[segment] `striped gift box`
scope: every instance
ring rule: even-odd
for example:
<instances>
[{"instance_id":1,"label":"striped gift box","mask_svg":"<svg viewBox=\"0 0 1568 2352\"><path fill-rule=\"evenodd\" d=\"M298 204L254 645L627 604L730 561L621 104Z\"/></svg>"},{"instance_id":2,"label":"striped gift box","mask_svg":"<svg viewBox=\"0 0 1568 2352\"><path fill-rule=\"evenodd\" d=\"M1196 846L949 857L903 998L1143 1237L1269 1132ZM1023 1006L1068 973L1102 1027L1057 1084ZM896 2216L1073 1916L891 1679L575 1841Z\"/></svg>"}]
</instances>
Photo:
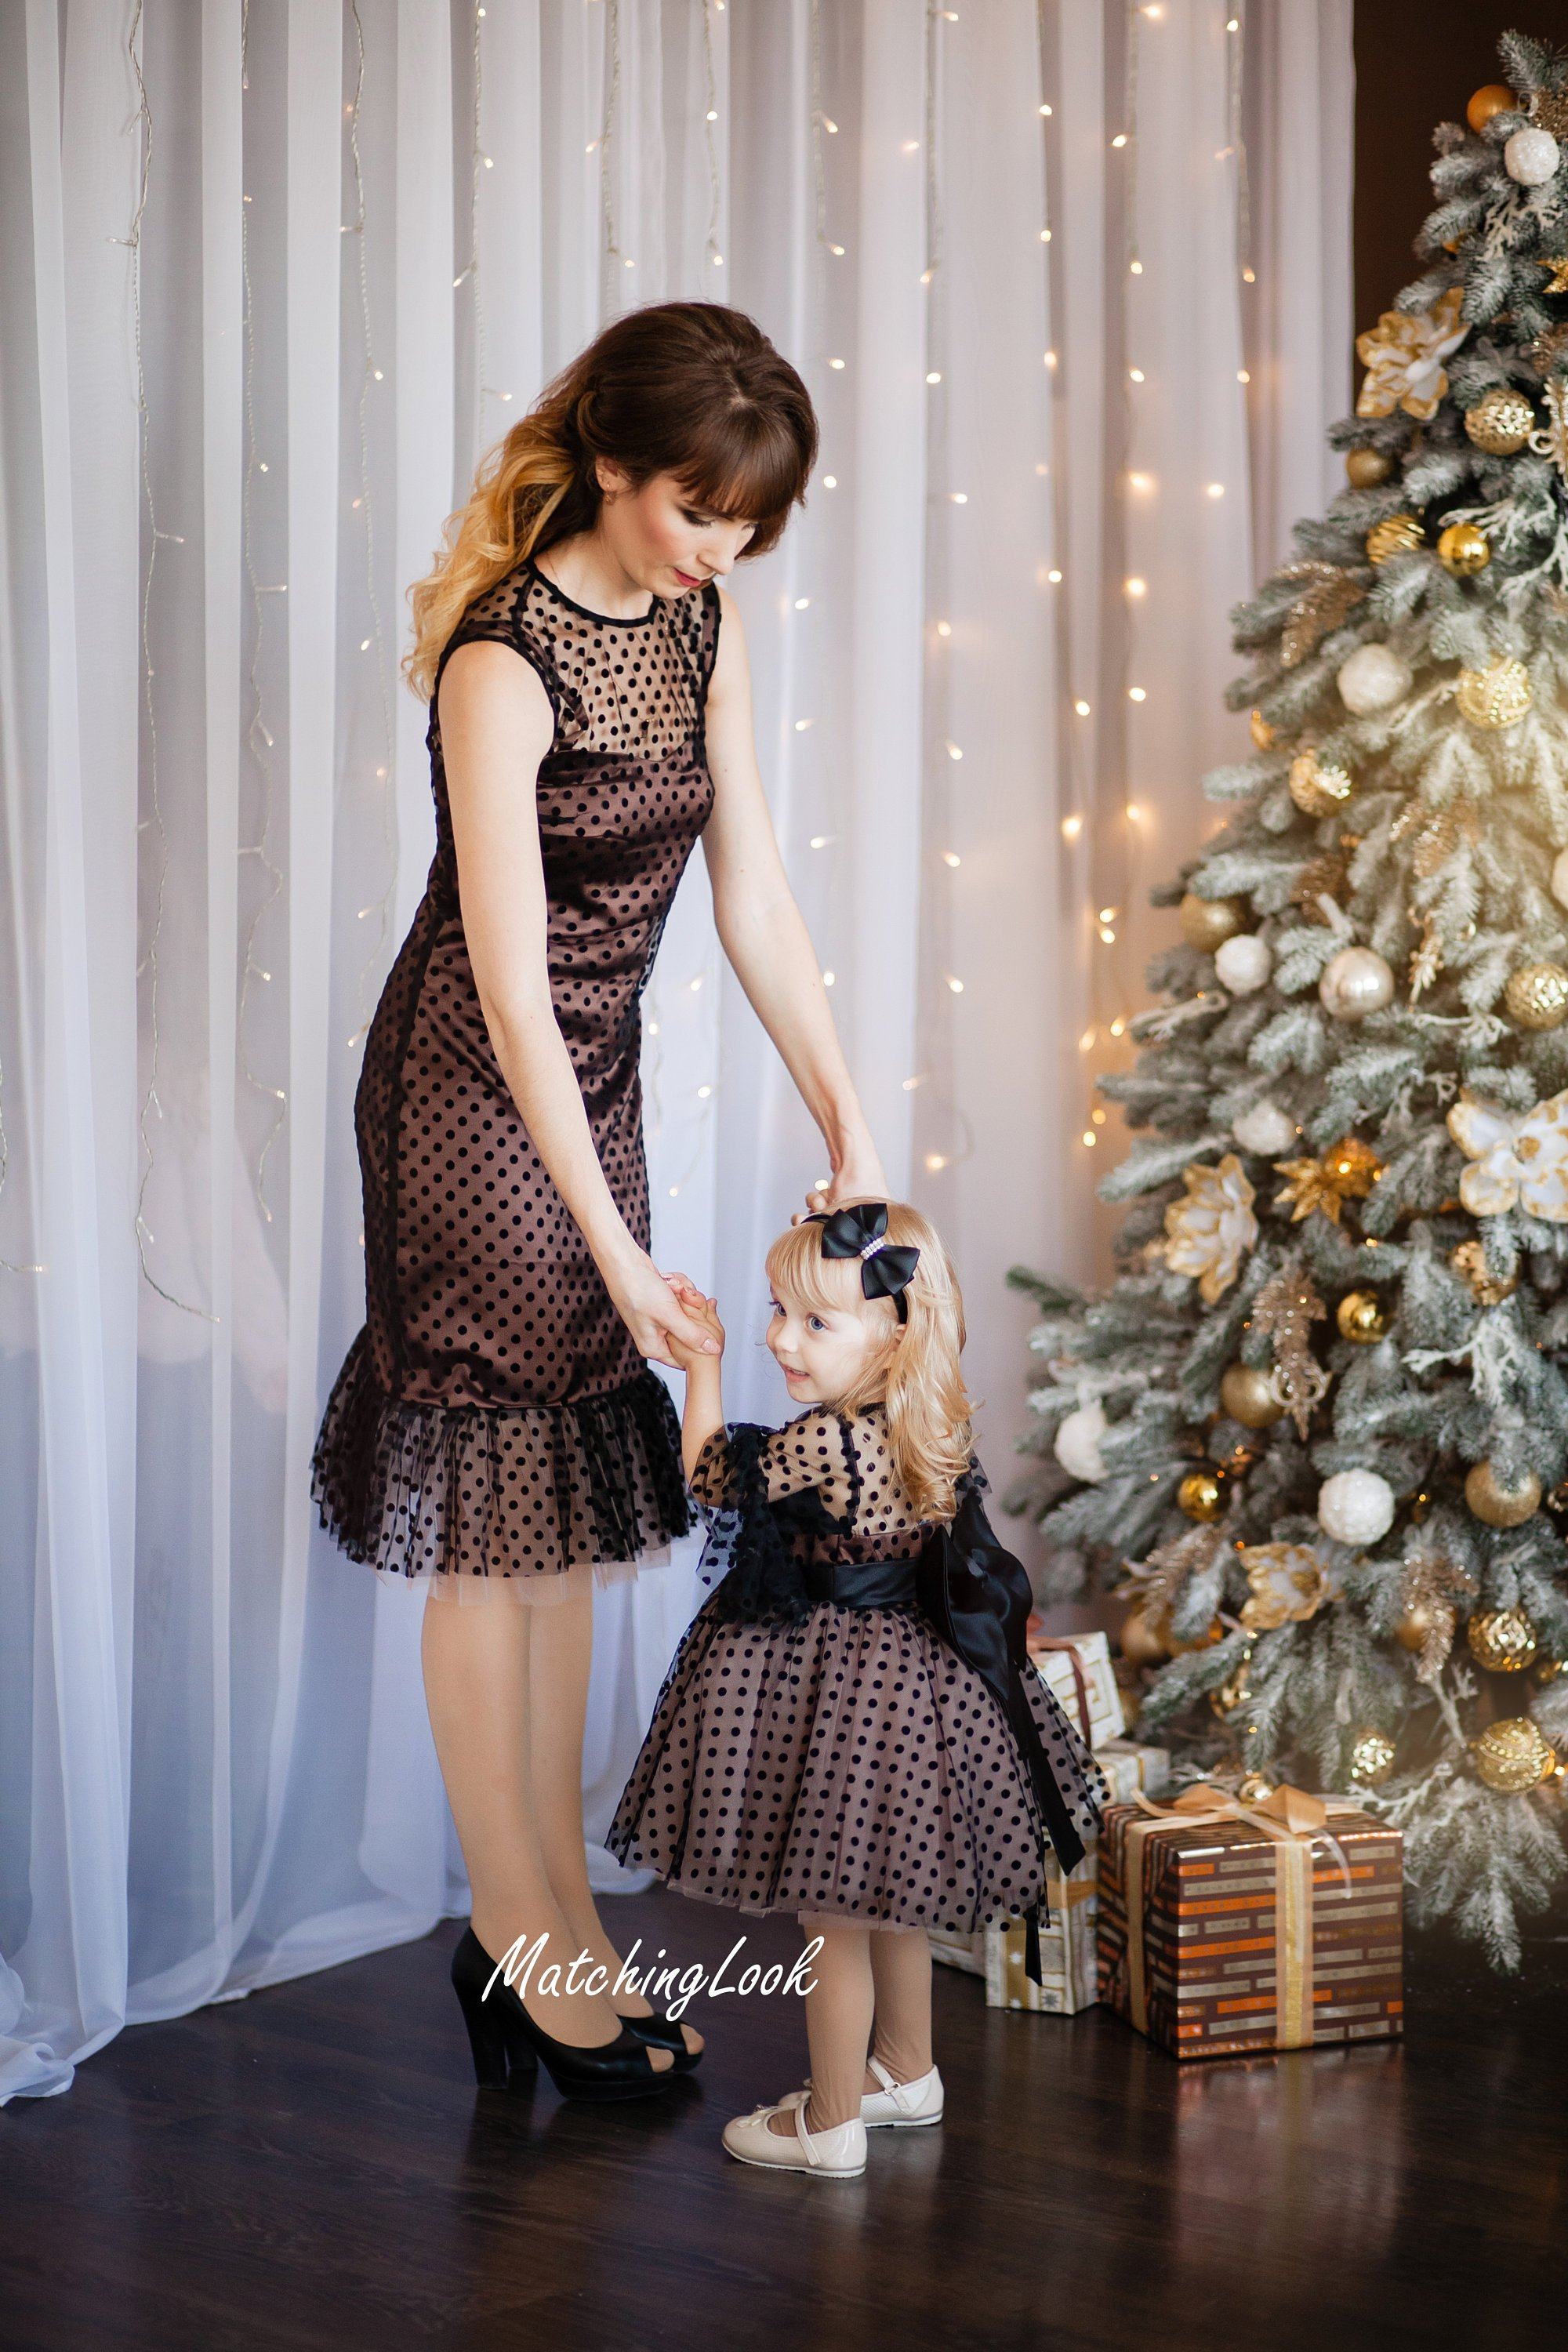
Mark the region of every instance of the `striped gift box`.
<instances>
[{"instance_id":1,"label":"striped gift box","mask_svg":"<svg viewBox=\"0 0 1568 2352\"><path fill-rule=\"evenodd\" d=\"M1323 1802L1286 1789L1256 1808L1200 1784L1168 1809L1136 1802L1108 1808L1100 1842L1099 1998L1180 2059L1396 2036L1402 2032L1402 1839L1399 1831L1348 1804L1330 1801L1316 1829L1307 1809Z\"/></svg>"}]
</instances>

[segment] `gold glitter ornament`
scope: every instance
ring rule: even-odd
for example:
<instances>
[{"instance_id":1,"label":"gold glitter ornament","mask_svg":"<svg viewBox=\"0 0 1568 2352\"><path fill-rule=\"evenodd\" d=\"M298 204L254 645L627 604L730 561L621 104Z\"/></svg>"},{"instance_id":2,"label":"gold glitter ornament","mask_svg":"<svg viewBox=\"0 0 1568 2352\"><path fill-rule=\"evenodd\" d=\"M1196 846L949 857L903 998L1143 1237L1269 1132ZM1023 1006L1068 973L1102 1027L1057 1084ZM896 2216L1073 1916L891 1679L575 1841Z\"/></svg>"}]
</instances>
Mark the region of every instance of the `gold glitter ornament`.
<instances>
[{"instance_id":1,"label":"gold glitter ornament","mask_svg":"<svg viewBox=\"0 0 1568 2352\"><path fill-rule=\"evenodd\" d=\"M1468 1742L1470 1754L1480 1779L1491 1789L1501 1793L1523 1793L1539 1786L1552 1776L1557 1767L1556 1753L1531 1717L1518 1717L1497 1720Z\"/></svg>"},{"instance_id":2,"label":"gold glitter ornament","mask_svg":"<svg viewBox=\"0 0 1568 2352\"><path fill-rule=\"evenodd\" d=\"M1246 1702L1249 1695L1249 1661L1244 1657L1230 1675L1208 1695L1210 1707L1213 1713L1223 1719L1232 1714Z\"/></svg>"},{"instance_id":3,"label":"gold glitter ornament","mask_svg":"<svg viewBox=\"0 0 1568 2352\"><path fill-rule=\"evenodd\" d=\"M1361 1345L1373 1344L1384 1336L1388 1328L1386 1312L1380 1299L1372 1291L1355 1290L1347 1294L1339 1301L1336 1310L1336 1322L1342 1338Z\"/></svg>"},{"instance_id":4,"label":"gold glitter ornament","mask_svg":"<svg viewBox=\"0 0 1568 2352\"><path fill-rule=\"evenodd\" d=\"M1531 709L1532 692L1529 673L1521 660L1500 654L1481 669L1461 668L1456 690L1455 699L1461 715L1471 724L1486 730L1499 730L1516 724Z\"/></svg>"},{"instance_id":5,"label":"gold glitter ornament","mask_svg":"<svg viewBox=\"0 0 1568 2352\"><path fill-rule=\"evenodd\" d=\"M1520 968L1509 977L1505 991L1505 1003L1509 1016L1521 1027L1533 1032L1557 1028L1568 1015L1568 971L1550 961L1540 961Z\"/></svg>"},{"instance_id":6,"label":"gold glitter ornament","mask_svg":"<svg viewBox=\"0 0 1568 2352\"><path fill-rule=\"evenodd\" d=\"M1500 1480L1489 1460L1472 1465L1464 1481L1465 1500L1473 1516L1485 1524L1500 1529L1520 1525L1531 1517L1540 1505L1541 1483L1533 1472L1526 1471L1517 1484L1506 1485Z\"/></svg>"},{"instance_id":7,"label":"gold glitter ornament","mask_svg":"<svg viewBox=\"0 0 1568 2352\"><path fill-rule=\"evenodd\" d=\"M1211 1471L1194 1470L1183 1476L1177 1490L1177 1501L1182 1510L1195 1522L1212 1523L1222 1516L1223 1501L1219 1481Z\"/></svg>"},{"instance_id":8,"label":"gold glitter ornament","mask_svg":"<svg viewBox=\"0 0 1568 2352\"><path fill-rule=\"evenodd\" d=\"M1440 534L1437 543L1439 560L1449 573L1457 577L1470 577L1483 571L1490 562L1491 551L1489 543L1482 530L1472 523L1461 522L1448 525Z\"/></svg>"},{"instance_id":9,"label":"gold glitter ornament","mask_svg":"<svg viewBox=\"0 0 1568 2352\"><path fill-rule=\"evenodd\" d=\"M1531 1665L1538 1653L1538 1639L1534 1624L1521 1610L1513 1609L1479 1612L1468 1619L1466 1628L1467 1643L1472 1656L1485 1670L1494 1673L1517 1673Z\"/></svg>"},{"instance_id":10,"label":"gold glitter ornament","mask_svg":"<svg viewBox=\"0 0 1568 2352\"><path fill-rule=\"evenodd\" d=\"M1479 135L1497 113L1513 110L1518 104L1514 92L1506 85L1492 83L1481 87L1473 92L1467 104L1466 116L1469 128Z\"/></svg>"},{"instance_id":11,"label":"gold glitter ornament","mask_svg":"<svg viewBox=\"0 0 1568 2352\"><path fill-rule=\"evenodd\" d=\"M1179 906L1179 920L1184 941L1195 949L1208 953L1247 927L1249 913L1245 902L1238 898L1205 898L1190 891L1184 894Z\"/></svg>"},{"instance_id":12,"label":"gold glitter ornament","mask_svg":"<svg viewBox=\"0 0 1568 2352\"><path fill-rule=\"evenodd\" d=\"M1220 1397L1224 1411L1246 1428L1265 1429L1282 1417L1285 1408L1273 1391L1271 1372L1237 1362L1226 1369L1220 1381Z\"/></svg>"},{"instance_id":13,"label":"gold glitter ornament","mask_svg":"<svg viewBox=\"0 0 1568 2352\"><path fill-rule=\"evenodd\" d=\"M1488 392L1464 415L1465 430L1471 442L1488 455L1500 456L1513 455L1522 448L1535 423L1533 404L1523 394L1498 385Z\"/></svg>"},{"instance_id":14,"label":"gold glitter ornament","mask_svg":"<svg viewBox=\"0 0 1568 2352\"><path fill-rule=\"evenodd\" d=\"M1348 1769L1351 1780L1361 1786L1376 1786L1387 1779L1393 1770L1395 1756L1394 1743L1387 1735L1373 1727L1354 1733L1348 1752Z\"/></svg>"},{"instance_id":15,"label":"gold glitter ornament","mask_svg":"<svg viewBox=\"0 0 1568 2352\"><path fill-rule=\"evenodd\" d=\"M1332 813L1350 798L1353 790L1353 777L1340 762L1321 760L1317 752L1310 748L1295 756L1289 772L1288 787L1292 803L1305 814L1316 819Z\"/></svg>"},{"instance_id":16,"label":"gold glitter ornament","mask_svg":"<svg viewBox=\"0 0 1568 2352\"><path fill-rule=\"evenodd\" d=\"M1424 528L1418 518L1407 512L1399 512L1383 519L1366 534L1365 550L1369 562L1376 567L1396 555L1416 550L1424 544Z\"/></svg>"},{"instance_id":17,"label":"gold glitter ornament","mask_svg":"<svg viewBox=\"0 0 1568 2352\"><path fill-rule=\"evenodd\" d=\"M1364 445L1352 447L1346 452L1344 461L1347 478L1352 486L1357 488L1375 487L1384 481L1393 471L1393 461L1385 453Z\"/></svg>"},{"instance_id":18,"label":"gold glitter ornament","mask_svg":"<svg viewBox=\"0 0 1568 2352\"><path fill-rule=\"evenodd\" d=\"M1472 1238L1458 1244L1450 1255L1449 1264L1467 1284L1477 1303L1489 1307L1500 1304L1518 1287L1518 1275L1494 1278L1487 1270L1484 1247L1479 1239Z\"/></svg>"},{"instance_id":19,"label":"gold glitter ornament","mask_svg":"<svg viewBox=\"0 0 1568 2352\"><path fill-rule=\"evenodd\" d=\"M1276 739L1276 730L1264 717L1260 709L1254 708L1249 712L1249 730L1254 745L1259 751L1266 751L1273 748Z\"/></svg>"}]
</instances>

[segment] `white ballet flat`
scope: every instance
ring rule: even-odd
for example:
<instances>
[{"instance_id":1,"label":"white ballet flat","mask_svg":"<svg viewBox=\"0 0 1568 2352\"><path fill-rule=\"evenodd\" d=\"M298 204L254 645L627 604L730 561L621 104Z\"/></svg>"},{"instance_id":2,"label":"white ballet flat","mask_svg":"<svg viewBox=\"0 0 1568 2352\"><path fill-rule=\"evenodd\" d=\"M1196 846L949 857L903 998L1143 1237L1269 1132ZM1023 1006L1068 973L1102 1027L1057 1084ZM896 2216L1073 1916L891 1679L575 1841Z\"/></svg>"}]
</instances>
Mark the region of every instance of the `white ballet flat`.
<instances>
[{"instance_id":1,"label":"white ballet flat","mask_svg":"<svg viewBox=\"0 0 1568 2352\"><path fill-rule=\"evenodd\" d=\"M866 2126L858 2117L814 2134L805 2124L805 2094L786 2100L762 2105L747 2116L733 2117L722 2130L722 2146L741 2162L759 2166L799 2169L816 2179L847 2179L864 2173L867 2158ZM792 2113L795 2130L789 2137L772 2132L769 2117L784 2110Z\"/></svg>"},{"instance_id":2,"label":"white ballet flat","mask_svg":"<svg viewBox=\"0 0 1568 2352\"><path fill-rule=\"evenodd\" d=\"M934 2064L928 2074L900 2085L874 2055L868 2060L868 2067L883 2088L862 2095L861 2120L868 2126L911 2127L933 2125L942 2120L944 2092L939 2070ZM804 2089L789 2094L780 2105L794 2107L803 2106L809 2097L811 2086L809 2079Z\"/></svg>"}]
</instances>

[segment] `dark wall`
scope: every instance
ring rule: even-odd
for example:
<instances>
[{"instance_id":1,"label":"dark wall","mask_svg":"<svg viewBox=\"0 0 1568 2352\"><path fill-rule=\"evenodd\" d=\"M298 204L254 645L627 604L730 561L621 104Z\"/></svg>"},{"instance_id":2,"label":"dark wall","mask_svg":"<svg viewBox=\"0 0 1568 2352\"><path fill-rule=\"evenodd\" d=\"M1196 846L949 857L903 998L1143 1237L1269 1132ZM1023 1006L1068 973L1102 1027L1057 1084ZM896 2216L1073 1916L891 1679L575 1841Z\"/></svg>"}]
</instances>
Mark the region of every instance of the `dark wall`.
<instances>
[{"instance_id":1,"label":"dark wall","mask_svg":"<svg viewBox=\"0 0 1568 2352\"><path fill-rule=\"evenodd\" d=\"M1497 54L1498 35L1516 27L1545 40L1563 31L1563 0L1513 0L1502 6L1490 0L1353 0L1353 38L1356 78L1354 222L1355 317L1358 331L1369 326L1417 270L1409 247L1421 220L1430 208L1431 131L1440 120L1463 121L1466 102L1476 87L1505 79Z\"/></svg>"}]
</instances>

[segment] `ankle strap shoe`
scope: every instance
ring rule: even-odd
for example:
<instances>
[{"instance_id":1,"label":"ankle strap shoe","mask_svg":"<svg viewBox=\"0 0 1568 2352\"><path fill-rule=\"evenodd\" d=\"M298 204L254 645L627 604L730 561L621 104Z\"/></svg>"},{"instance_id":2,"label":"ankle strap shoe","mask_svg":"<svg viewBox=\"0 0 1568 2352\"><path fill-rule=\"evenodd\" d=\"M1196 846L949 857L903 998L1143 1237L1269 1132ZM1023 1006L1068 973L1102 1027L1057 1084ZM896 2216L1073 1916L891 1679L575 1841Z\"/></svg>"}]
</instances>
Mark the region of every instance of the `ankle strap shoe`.
<instances>
[{"instance_id":1,"label":"ankle strap shoe","mask_svg":"<svg viewBox=\"0 0 1568 2352\"><path fill-rule=\"evenodd\" d=\"M761 2167L798 2169L817 2179L846 2179L864 2173L867 2158L866 2125L856 2117L815 2134L805 2127L804 2095L798 2106L791 2101L764 2104L746 2116L732 2118L724 2127L721 2145L741 2162ZM795 2130L786 2136L773 2132L768 2119L780 2111L791 2113Z\"/></svg>"}]
</instances>

